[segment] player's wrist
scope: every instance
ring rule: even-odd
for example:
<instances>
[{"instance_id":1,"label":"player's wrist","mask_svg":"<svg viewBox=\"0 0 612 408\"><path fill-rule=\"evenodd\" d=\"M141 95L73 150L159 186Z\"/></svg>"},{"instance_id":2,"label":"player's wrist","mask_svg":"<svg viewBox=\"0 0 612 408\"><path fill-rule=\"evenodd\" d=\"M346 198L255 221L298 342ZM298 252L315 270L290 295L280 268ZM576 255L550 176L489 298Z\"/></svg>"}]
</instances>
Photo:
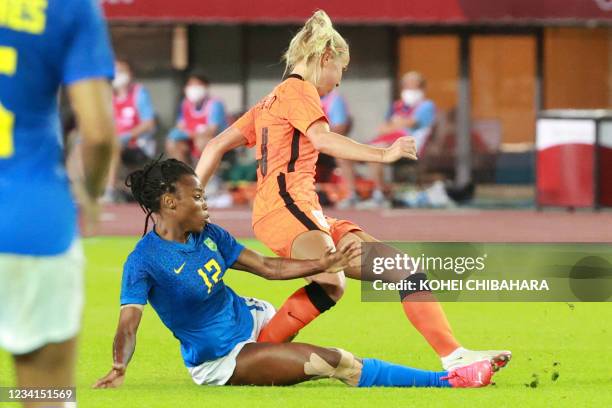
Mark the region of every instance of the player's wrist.
<instances>
[{"instance_id":1,"label":"player's wrist","mask_svg":"<svg viewBox=\"0 0 612 408\"><path fill-rule=\"evenodd\" d=\"M320 259L316 260L316 261L318 265L317 269L321 271L325 271L330 267L331 263L329 257L330 256L325 255Z\"/></svg>"},{"instance_id":2,"label":"player's wrist","mask_svg":"<svg viewBox=\"0 0 612 408\"><path fill-rule=\"evenodd\" d=\"M388 163L389 161L390 147L381 149L381 162L384 163Z\"/></svg>"}]
</instances>

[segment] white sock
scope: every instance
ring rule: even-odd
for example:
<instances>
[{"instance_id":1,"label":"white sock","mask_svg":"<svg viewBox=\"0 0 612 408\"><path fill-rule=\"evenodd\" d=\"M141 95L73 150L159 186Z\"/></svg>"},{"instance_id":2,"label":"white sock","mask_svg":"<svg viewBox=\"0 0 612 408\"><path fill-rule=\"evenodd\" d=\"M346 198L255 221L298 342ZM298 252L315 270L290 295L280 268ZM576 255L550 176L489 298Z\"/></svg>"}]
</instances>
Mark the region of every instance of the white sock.
<instances>
[{"instance_id":1,"label":"white sock","mask_svg":"<svg viewBox=\"0 0 612 408\"><path fill-rule=\"evenodd\" d=\"M456 349L448 355L444 357L440 357L443 364L444 365L453 360L468 350L463 347L459 347Z\"/></svg>"}]
</instances>

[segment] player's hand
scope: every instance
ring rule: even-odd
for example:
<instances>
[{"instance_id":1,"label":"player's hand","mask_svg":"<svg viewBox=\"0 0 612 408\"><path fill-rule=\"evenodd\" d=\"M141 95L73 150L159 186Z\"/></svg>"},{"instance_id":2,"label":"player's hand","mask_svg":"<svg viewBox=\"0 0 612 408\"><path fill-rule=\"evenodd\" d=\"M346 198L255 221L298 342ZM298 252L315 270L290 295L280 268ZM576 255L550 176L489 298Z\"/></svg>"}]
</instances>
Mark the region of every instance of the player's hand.
<instances>
[{"instance_id":1,"label":"player's hand","mask_svg":"<svg viewBox=\"0 0 612 408\"><path fill-rule=\"evenodd\" d=\"M335 252L332 248L323 256L322 261L325 272L332 273L337 273L342 271L355 262L361 256L361 244L356 241L351 241Z\"/></svg>"},{"instance_id":2,"label":"player's hand","mask_svg":"<svg viewBox=\"0 0 612 408\"><path fill-rule=\"evenodd\" d=\"M403 158L409 158L407 159L417 160L417 152L416 143L414 138L409 136L404 136L396 140L391 146L387 148L383 151L382 163L391 163L399 160Z\"/></svg>"},{"instance_id":3,"label":"player's hand","mask_svg":"<svg viewBox=\"0 0 612 408\"><path fill-rule=\"evenodd\" d=\"M110 372L105 376L101 378L94 384L92 388L116 388L120 387L123 383L125 379L125 367L118 365L114 365Z\"/></svg>"}]
</instances>

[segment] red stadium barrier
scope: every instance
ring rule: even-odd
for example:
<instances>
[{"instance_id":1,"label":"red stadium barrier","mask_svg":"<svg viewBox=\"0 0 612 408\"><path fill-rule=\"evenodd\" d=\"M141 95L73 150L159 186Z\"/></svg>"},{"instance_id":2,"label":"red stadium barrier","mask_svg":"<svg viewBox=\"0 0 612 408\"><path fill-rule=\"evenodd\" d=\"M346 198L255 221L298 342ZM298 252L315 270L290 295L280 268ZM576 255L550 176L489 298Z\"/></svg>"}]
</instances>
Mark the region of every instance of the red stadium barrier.
<instances>
[{"instance_id":1,"label":"red stadium barrier","mask_svg":"<svg viewBox=\"0 0 612 408\"><path fill-rule=\"evenodd\" d=\"M537 202L538 206L589 207L610 206L612 202L612 163L612 111L565 110L542 112L537 122L536 146L537 150Z\"/></svg>"},{"instance_id":2,"label":"red stadium barrier","mask_svg":"<svg viewBox=\"0 0 612 408\"><path fill-rule=\"evenodd\" d=\"M285 23L302 21L318 8L324 8L336 22L372 22L473 23L500 22L554 20L589 20L612 21L612 0L542 0L538 1L526 0L431 0L412 1L400 0L378 0L374 7L372 2L365 0L353 0L348 8L345 0L326 0L325 2L313 0L292 1L272 0L230 0L103 0L106 16L112 20L157 21L232 22L236 23L271 22Z\"/></svg>"},{"instance_id":3,"label":"red stadium barrier","mask_svg":"<svg viewBox=\"0 0 612 408\"><path fill-rule=\"evenodd\" d=\"M599 173L600 187L599 194L600 204L603 206L612 207L612 122L608 122L601 125L602 127L599 140L599 155L598 159L599 163Z\"/></svg>"}]
</instances>

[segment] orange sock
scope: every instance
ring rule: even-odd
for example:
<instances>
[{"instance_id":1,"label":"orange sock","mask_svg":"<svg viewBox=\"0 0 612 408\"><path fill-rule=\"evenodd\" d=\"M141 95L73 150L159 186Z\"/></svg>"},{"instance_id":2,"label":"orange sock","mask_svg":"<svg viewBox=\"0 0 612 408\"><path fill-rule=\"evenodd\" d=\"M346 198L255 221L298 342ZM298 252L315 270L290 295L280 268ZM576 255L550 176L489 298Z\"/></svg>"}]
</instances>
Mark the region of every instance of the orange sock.
<instances>
[{"instance_id":1,"label":"orange sock","mask_svg":"<svg viewBox=\"0 0 612 408\"><path fill-rule=\"evenodd\" d=\"M402 306L407 317L413 325L427 341L440 357L446 356L461 346L454 337L449 323L440 304L436 300L430 292L418 292L406 296L402 302Z\"/></svg>"},{"instance_id":2,"label":"orange sock","mask_svg":"<svg viewBox=\"0 0 612 408\"><path fill-rule=\"evenodd\" d=\"M313 282L308 285L299 289L288 298L267 325L262 329L257 340L259 342L264 342L281 343L290 340L304 327L322 313L335 305L335 301L331 299L319 284Z\"/></svg>"}]
</instances>

